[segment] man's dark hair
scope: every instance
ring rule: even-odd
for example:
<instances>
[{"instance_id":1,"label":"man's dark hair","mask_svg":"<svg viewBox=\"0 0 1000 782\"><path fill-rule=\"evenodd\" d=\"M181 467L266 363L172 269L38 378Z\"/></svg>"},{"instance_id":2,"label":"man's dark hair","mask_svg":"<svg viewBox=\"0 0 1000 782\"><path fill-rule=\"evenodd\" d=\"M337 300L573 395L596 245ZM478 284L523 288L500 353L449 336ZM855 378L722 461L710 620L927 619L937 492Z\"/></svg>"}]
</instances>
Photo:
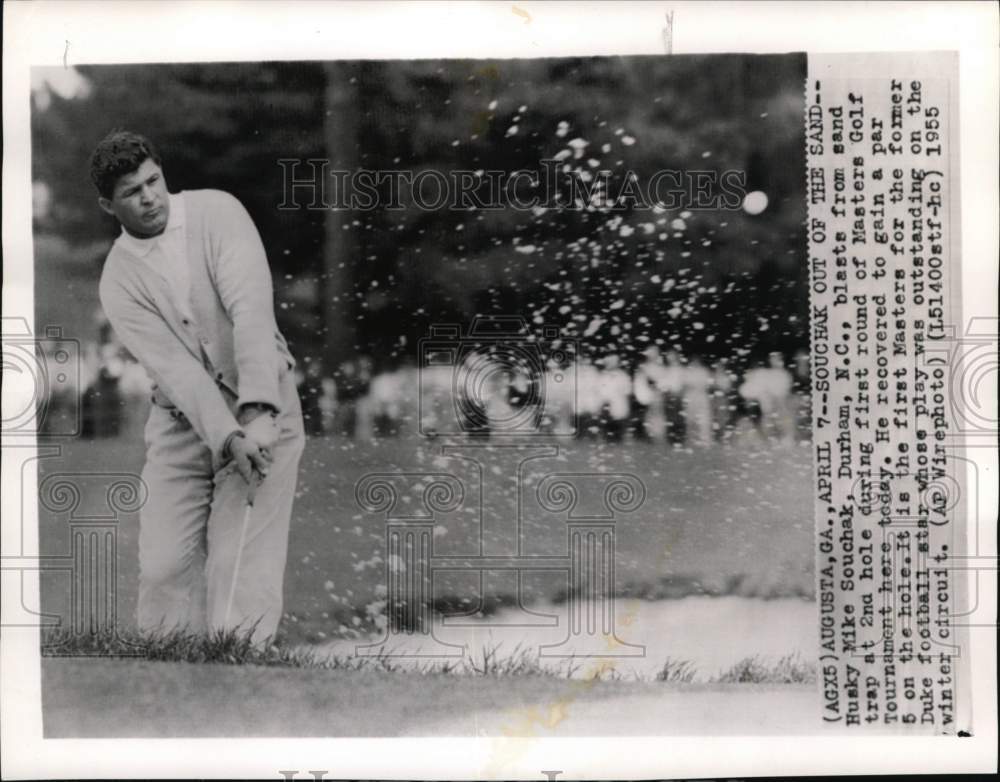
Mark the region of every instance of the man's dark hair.
<instances>
[{"instance_id":1,"label":"man's dark hair","mask_svg":"<svg viewBox=\"0 0 1000 782\"><path fill-rule=\"evenodd\" d=\"M159 155L151 141L139 134L125 130L116 129L112 131L101 140L93 152L90 161L90 176L100 195L108 200L113 197L114 187L120 178L137 170L145 160L150 159L159 166L161 163Z\"/></svg>"}]
</instances>

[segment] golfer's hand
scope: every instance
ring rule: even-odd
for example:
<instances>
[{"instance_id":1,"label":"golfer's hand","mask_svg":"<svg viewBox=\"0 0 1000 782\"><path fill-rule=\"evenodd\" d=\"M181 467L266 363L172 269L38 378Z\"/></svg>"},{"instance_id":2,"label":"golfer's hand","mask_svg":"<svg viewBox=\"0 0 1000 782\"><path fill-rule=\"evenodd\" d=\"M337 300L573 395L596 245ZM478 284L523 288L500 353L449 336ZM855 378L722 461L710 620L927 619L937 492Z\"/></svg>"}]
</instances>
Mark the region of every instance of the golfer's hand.
<instances>
[{"instance_id":1,"label":"golfer's hand","mask_svg":"<svg viewBox=\"0 0 1000 782\"><path fill-rule=\"evenodd\" d=\"M258 444L249 437L234 437L229 446L229 452L237 469L247 482L251 482L255 471L260 475L262 479L266 477L270 465L270 461L261 450Z\"/></svg>"},{"instance_id":2,"label":"golfer's hand","mask_svg":"<svg viewBox=\"0 0 1000 782\"><path fill-rule=\"evenodd\" d=\"M275 419L270 413L259 415L248 423L243 425L243 430L248 440L256 444L266 459L271 460L271 450L279 438L280 430Z\"/></svg>"},{"instance_id":3,"label":"golfer's hand","mask_svg":"<svg viewBox=\"0 0 1000 782\"><path fill-rule=\"evenodd\" d=\"M243 406L237 416L237 420L248 438L256 443L266 458L271 459L271 450L279 438L280 432L273 409L267 405L251 403Z\"/></svg>"}]
</instances>

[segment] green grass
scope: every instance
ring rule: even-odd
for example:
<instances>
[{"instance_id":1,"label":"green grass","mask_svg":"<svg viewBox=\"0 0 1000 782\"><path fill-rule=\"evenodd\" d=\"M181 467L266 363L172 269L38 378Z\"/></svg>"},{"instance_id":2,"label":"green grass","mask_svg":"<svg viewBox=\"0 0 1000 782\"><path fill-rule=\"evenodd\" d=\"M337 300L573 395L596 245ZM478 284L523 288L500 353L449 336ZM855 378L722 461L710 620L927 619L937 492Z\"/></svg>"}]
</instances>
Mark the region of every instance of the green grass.
<instances>
[{"instance_id":1,"label":"green grass","mask_svg":"<svg viewBox=\"0 0 1000 782\"><path fill-rule=\"evenodd\" d=\"M814 683L817 679L817 672L815 664L805 660L797 654L783 656L776 661L769 661L758 656L751 656L742 659L713 680L720 683L789 684Z\"/></svg>"},{"instance_id":2,"label":"green grass","mask_svg":"<svg viewBox=\"0 0 1000 782\"><path fill-rule=\"evenodd\" d=\"M685 660L676 660L668 658L661 669L656 675L656 681L675 683L675 682L690 683L696 680L697 674L697 670L691 661Z\"/></svg>"},{"instance_id":3,"label":"green grass","mask_svg":"<svg viewBox=\"0 0 1000 782\"><path fill-rule=\"evenodd\" d=\"M61 630L50 630L42 633L42 657L65 658L82 657L112 659L139 659L155 662L201 664L215 664L332 670L375 671L390 673L457 674L499 677L534 675L567 678L572 671L568 666L564 672L543 668L532 650L518 646L506 654L501 644L488 646L456 660L430 661L416 666L401 663L400 658L389 654L383 649L373 656L349 656L320 654L314 647L292 646L279 642L260 645L251 640L252 630L217 631L203 636L183 631L76 634Z\"/></svg>"},{"instance_id":4,"label":"green grass","mask_svg":"<svg viewBox=\"0 0 1000 782\"><path fill-rule=\"evenodd\" d=\"M655 676L656 681L671 683L744 684L814 684L817 680L817 669L815 664L802 658L798 653L783 656L775 660L758 655L754 655L743 658L728 669L716 675L703 677L690 661L667 659L662 668Z\"/></svg>"},{"instance_id":5,"label":"green grass","mask_svg":"<svg viewBox=\"0 0 1000 782\"><path fill-rule=\"evenodd\" d=\"M256 644L251 641L252 630L217 631L203 636L180 630L140 633L133 631L110 633L76 634L57 629L42 632L42 656L52 658L86 657L112 659L139 659L158 662L260 666L333 670L374 670L391 673L456 674L500 677L533 675L568 678L576 668L569 665L559 669L541 667L536 652L519 645L507 652L501 644L487 645L456 660L430 661L416 666L402 663L399 657L386 653L385 648L370 656L349 656L321 654L313 647L288 645L282 642Z\"/></svg>"},{"instance_id":6,"label":"green grass","mask_svg":"<svg viewBox=\"0 0 1000 782\"><path fill-rule=\"evenodd\" d=\"M646 502L637 513L621 516L616 523L616 590L621 596L650 599L733 594L751 597L813 596L813 521L809 448L750 447L681 451L639 443L624 447L585 441L560 442L560 456L530 462L522 540L526 554L566 553L566 518L542 511L533 498L539 477L551 472L629 472L646 485ZM291 643L360 636L371 629L372 607L384 582L385 517L365 511L356 504L354 486L363 476L375 472L453 472L467 487L466 502L453 513L439 514L435 521L443 534L434 538L435 553L453 556L473 555L481 542L477 505L482 498L486 525L483 541L485 548L510 546L517 498L512 465L500 449L485 452L487 496L480 498L475 490L477 474L465 461L441 458L439 444L426 440L385 440L371 445L329 437L309 440L303 458L291 532L285 583L285 615L280 634ZM59 456L39 460L39 478L55 473L139 471L144 457L141 438L125 440L63 443ZM134 618L138 578L137 560L138 512L120 516L117 526L118 567L116 608L119 626L127 630ZM477 579L452 573L437 598L442 606L480 606L486 612L510 599L511 585L501 585L506 594L479 595ZM40 549L45 556L69 553L68 513L57 513L40 506ZM42 611L68 619L70 584L67 572L42 571ZM525 576L527 600L565 598L565 582L550 573ZM89 478L80 481L82 496L76 515L107 513L106 483Z\"/></svg>"},{"instance_id":7,"label":"green grass","mask_svg":"<svg viewBox=\"0 0 1000 782\"><path fill-rule=\"evenodd\" d=\"M307 647L291 647L281 644L256 645L251 639L252 630L218 631L204 635L195 634L182 630L140 633L132 630L114 632L77 634L58 629L42 632L42 656L47 657L69 657L140 658L148 661L294 667L321 667L321 663Z\"/></svg>"},{"instance_id":8,"label":"green grass","mask_svg":"<svg viewBox=\"0 0 1000 782\"><path fill-rule=\"evenodd\" d=\"M584 680L619 681L629 678L610 660L597 664L590 660L569 658L557 664L542 665L536 649L518 644L508 650L501 643L483 646L455 660L435 660L417 664L386 653L384 649L371 656L355 656L323 654L313 647L289 645L281 641L259 645L251 641L252 630L236 630L199 635L181 631L139 633L134 631L112 633L74 634L61 629L42 632L42 656L48 658L79 658L141 660L152 662L361 671L425 675L451 675L490 677L537 677L572 679L582 670ZM759 656L746 657L718 676L702 677L691 661L668 658L652 680L672 684L800 684L816 682L816 667L797 655L787 655L774 662ZM637 674L630 677L638 681L644 680Z\"/></svg>"},{"instance_id":9,"label":"green grass","mask_svg":"<svg viewBox=\"0 0 1000 782\"><path fill-rule=\"evenodd\" d=\"M41 659L43 731L46 738L301 737L399 736L404 734L436 736L476 735L475 714L490 721L488 736L548 735L563 717L591 716L578 735L672 735L677 734L752 735L758 731L760 713L784 714L788 724L782 731L813 732L820 706L813 688L806 685L775 686L690 682L638 682L621 677L601 676L585 681L549 676L470 676L459 678L448 674L400 675L368 666L365 670L245 665L167 663L136 659Z\"/></svg>"},{"instance_id":10,"label":"green grass","mask_svg":"<svg viewBox=\"0 0 1000 782\"><path fill-rule=\"evenodd\" d=\"M46 737L123 737L386 736L410 734L444 735L436 725L448 724L461 734L475 727L462 717L484 711L501 718L498 730L505 736L521 730L535 736L539 718L597 708L600 717L605 699L635 699L631 730L645 733L684 730L688 712L709 707L698 703L732 703L732 697L749 698L756 708L781 708L782 698L793 697L800 708L811 704L802 688L815 681L815 668L789 656L772 664L761 658L748 658L718 677L701 678L689 661L667 660L652 681L624 674L612 662L569 660L557 668L542 667L537 656L525 648L484 647L455 661L429 662L415 667L383 653L368 657L319 656L315 650L274 644L261 648L249 643L249 633L223 633L202 637L177 632L107 636L77 636L61 631L43 632L42 691L44 733ZM781 685L782 694L753 685ZM754 730L740 723L740 733Z\"/></svg>"}]
</instances>

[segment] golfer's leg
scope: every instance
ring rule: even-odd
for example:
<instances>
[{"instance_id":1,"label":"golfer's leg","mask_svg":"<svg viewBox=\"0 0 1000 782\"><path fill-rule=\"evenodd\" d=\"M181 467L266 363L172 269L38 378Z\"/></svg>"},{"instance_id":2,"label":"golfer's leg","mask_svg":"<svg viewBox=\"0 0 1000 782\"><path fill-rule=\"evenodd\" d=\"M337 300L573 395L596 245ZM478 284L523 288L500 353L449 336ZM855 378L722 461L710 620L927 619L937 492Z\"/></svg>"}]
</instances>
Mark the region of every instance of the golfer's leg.
<instances>
[{"instance_id":1,"label":"golfer's leg","mask_svg":"<svg viewBox=\"0 0 1000 782\"><path fill-rule=\"evenodd\" d=\"M207 521L212 497L212 474L210 453L186 422L172 418L165 410L153 407L146 430L147 458L142 476L148 490L148 499L140 513L139 555L140 571L137 620L140 630L168 630L182 628L201 633L206 628L204 570Z\"/></svg>"},{"instance_id":2,"label":"golfer's leg","mask_svg":"<svg viewBox=\"0 0 1000 782\"><path fill-rule=\"evenodd\" d=\"M302 418L293 379L288 375L287 384L283 382L283 413L279 420L282 431L281 437L273 449L274 460L265 479L259 486L251 512L246 516L247 484L231 464L220 470L216 477L215 493L208 528L208 560L207 565L209 626L214 630L255 627L253 640L260 641L274 634L281 616L283 580L291 515L299 461L304 443ZM243 526L246 518L248 522L244 535Z\"/></svg>"}]
</instances>

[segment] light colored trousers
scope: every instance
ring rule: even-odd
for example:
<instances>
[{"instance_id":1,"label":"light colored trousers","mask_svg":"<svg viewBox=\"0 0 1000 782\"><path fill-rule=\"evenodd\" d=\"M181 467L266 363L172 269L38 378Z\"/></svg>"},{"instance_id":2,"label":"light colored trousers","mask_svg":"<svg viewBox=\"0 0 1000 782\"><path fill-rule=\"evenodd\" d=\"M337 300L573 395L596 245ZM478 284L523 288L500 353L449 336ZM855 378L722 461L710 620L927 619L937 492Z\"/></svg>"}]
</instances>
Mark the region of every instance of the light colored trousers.
<instances>
[{"instance_id":1,"label":"light colored trousers","mask_svg":"<svg viewBox=\"0 0 1000 782\"><path fill-rule=\"evenodd\" d=\"M248 485L231 461L215 471L210 451L182 415L153 404L145 431L147 458L143 473L149 496L140 514L138 625L143 630L184 628L195 633L236 628L253 629L255 643L275 634L282 612L282 591L290 521L300 457L304 446L302 414L293 375L289 370L281 378L282 412L277 420L282 434L272 450L273 460L266 479L258 486L242 551L238 552L245 514ZM236 576L232 605L228 605L235 570Z\"/></svg>"}]
</instances>

